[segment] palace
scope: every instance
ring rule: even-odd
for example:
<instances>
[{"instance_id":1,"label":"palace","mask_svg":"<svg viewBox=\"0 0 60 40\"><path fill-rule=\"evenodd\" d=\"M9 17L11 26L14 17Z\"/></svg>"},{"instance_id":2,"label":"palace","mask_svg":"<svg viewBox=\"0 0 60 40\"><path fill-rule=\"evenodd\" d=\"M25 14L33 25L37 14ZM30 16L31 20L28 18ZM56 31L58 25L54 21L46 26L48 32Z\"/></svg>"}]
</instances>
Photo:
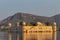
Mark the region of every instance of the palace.
<instances>
[{"instance_id":1,"label":"palace","mask_svg":"<svg viewBox=\"0 0 60 40\"><path fill-rule=\"evenodd\" d=\"M26 26L26 24L27 23L23 22L23 27L21 27L23 30L23 32L49 32L56 31L56 23L54 21L53 25L49 25L51 26L48 25L48 26L44 24L45 23L37 22L37 25L35 26ZM9 26L12 27L12 25L13 24L9 23ZM20 27L19 22L17 24L18 27Z\"/></svg>"}]
</instances>

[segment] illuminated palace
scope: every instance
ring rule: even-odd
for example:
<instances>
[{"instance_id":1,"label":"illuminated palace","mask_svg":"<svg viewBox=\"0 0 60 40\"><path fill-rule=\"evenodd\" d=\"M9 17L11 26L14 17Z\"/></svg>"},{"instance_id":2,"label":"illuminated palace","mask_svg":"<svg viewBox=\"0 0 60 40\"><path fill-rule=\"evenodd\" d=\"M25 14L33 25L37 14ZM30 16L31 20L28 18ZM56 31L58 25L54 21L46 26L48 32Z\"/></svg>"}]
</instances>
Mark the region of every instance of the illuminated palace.
<instances>
[{"instance_id":1,"label":"illuminated palace","mask_svg":"<svg viewBox=\"0 0 60 40\"><path fill-rule=\"evenodd\" d=\"M52 25L48 26L40 22L37 22L37 26L26 26L26 24L27 23L23 22L23 27L22 27L24 32L35 32L46 31L53 32L51 31L56 31L56 23L54 21L53 26ZM12 25L13 24L9 23L9 26L12 27ZM18 21L17 26L20 26Z\"/></svg>"}]
</instances>

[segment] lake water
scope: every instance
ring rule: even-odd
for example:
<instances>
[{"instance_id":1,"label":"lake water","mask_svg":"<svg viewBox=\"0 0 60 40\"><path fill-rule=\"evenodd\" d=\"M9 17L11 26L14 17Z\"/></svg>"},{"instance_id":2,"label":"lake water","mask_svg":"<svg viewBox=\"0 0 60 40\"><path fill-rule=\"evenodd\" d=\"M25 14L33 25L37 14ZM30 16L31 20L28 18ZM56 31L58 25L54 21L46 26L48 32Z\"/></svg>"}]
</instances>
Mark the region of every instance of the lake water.
<instances>
[{"instance_id":1,"label":"lake water","mask_svg":"<svg viewBox=\"0 0 60 40\"><path fill-rule=\"evenodd\" d=\"M0 32L0 40L60 40L60 32L33 32L25 33L27 32L23 33L23 36L21 38L21 34L16 32L11 33L5 32ZM24 39L21 39L22 38Z\"/></svg>"}]
</instances>

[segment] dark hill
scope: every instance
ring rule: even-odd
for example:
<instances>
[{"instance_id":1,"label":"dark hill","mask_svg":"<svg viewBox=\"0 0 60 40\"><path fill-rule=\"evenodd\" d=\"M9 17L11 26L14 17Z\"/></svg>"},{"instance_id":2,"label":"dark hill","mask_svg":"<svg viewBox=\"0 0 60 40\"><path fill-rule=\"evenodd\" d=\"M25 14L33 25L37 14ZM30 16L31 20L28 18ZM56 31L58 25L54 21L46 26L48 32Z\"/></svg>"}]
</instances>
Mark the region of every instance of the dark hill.
<instances>
[{"instance_id":1,"label":"dark hill","mask_svg":"<svg viewBox=\"0 0 60 40\"><path fill-rule=\"evenodd\" d=\"M57 26L60 26L60 14L58 15L56 15L52 17L39 16L38 16L26 13L16 13L15 15L11 16L10 16L7 18L1 21L0 24L6 24L10 22L12 23L16 23L20 21L25 21L29 23L30 22L32 21L39 22L37 21L42 22L47 22L48 21L52 23L55 22L57 22Z\"/></svg>"},{"instance_id":2,"label":"dark hill","mask_svg":"<svg viewBox=\"0 0 60 40\"><path fill-rule=\"evenodd\" d=\"M54 18L56 23L57 23L57 27L60 27L60 14L56 15L52 17Z\"/></svg>"}]
</instances>

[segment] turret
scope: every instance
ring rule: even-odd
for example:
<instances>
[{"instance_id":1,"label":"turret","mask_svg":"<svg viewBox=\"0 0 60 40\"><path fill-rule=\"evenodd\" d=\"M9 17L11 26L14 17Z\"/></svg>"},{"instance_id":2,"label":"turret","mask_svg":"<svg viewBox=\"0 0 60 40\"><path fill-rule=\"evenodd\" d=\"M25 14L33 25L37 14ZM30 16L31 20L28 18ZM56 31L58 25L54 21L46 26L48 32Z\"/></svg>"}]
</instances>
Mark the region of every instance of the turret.
<instances>
[{"instance_id":1,"label":"turret","mask_svg":"<svg viewBox=\"0 0 60 40\"><path fill-rule=\"evenodd\" d=\"M7 24L10 26L8 27L12 27L12 24L11 23Z\"/></svg>"},{"instance_id":2,"label":"turret","mask_svg":"<svg viewBox=\"0 0 60 40\"><path fill-rule=\"evenodd\" d=\"M19 27L20 25L19 24L21 23L17 22L17 26Z\"/></svg>"},{"instance_id":3,"label":"turret","mask_svg":"<svg viewBox=\"0 0 60 40\"><path fill-rule=\"evenodd\" d=\"M56 31L56 22L54 22L53 27L53 31Z\"/></svg>"},{"instance_id":4,"label":"turret","mask_svg":"<svg viewBox=\"0 0 60 40\"><path fill-rule=\"evenodd\" d=\"M27 25L26 24L26 22L23 22L23 26Z\"/></svg>"},{"instance_id":5,"label":"turret","mask_svg":"<svg viewBox=\"0 0 60 40\"><path fill-rule=\"evenodd\" d=\"M41 22L37 22L37 26L42 26L42 23Z\"/></svg>"}]
</instances>

